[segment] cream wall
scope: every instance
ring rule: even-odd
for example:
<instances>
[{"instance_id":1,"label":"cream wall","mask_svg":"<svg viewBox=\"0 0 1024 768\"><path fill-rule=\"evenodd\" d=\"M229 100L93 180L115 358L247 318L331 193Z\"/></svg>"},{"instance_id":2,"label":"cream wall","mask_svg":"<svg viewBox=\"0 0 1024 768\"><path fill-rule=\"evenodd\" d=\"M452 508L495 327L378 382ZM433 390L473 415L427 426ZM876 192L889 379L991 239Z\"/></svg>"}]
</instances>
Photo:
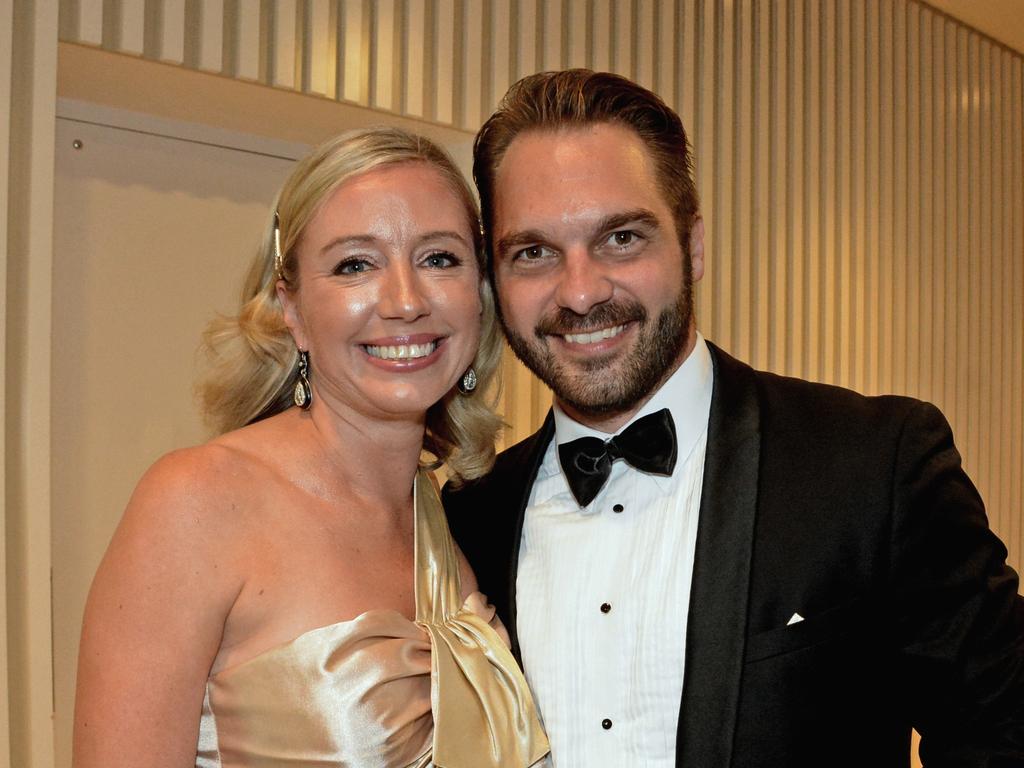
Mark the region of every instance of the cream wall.
<instances>
[{"instance_id":1,"label":"cream wall","mask_svg":"<svg viewBox=\"0 0 1024 768\"><path fill-rule=\"evenodd\" d=\"M461 135L464 143L512 80L537 69L580 65L614 69L654 88L681 112L696 147L698 181L709 226L709 273L699 291L698 317L705 335L758 366L874 392L904 392L936 401L951 420L967 466L988 501L990 516L1019 568L1024 550L1024 410L1024 75L1021 56L914 0L776 0L662 0L508 0L195 0L64 0L60 2L0 0L0 184L4 312L2 316L4 545L0 597L0 680L6 675L8 696L0 701L0 766L53 766L51 639L51 440L53 163L58 38L83 44L63 49L62 88L79 98L180 119L185 108L196 122L298 142L295 114L307 115L313 133L338 126L335 109L357 122L394 114ZM548 395L511 366L506 400L513 439L527 434L546 408ZM103 50L127 54L99 60Z\"/></svg>"},{"instance_id":2,"label":"cream wall","mask_svg":"<svg viewBox=\"0 0 1024 768\"><path fill-rule=\"evenodd\" d=\"M65 39L473 132L513 80L537 69L576 66L613 69L655 89L680 112L696 147L696 169L709 235L710 269L698 293L698 322L707 336L755 366L871 392L907 393L935 401L950 418L970 471L986 497L993 525L1010 544L1012 561L1019 565L1024 539L1020 518L1024 456L1024 287L1024 57L915 0L773 0L572 0L554 3L535 0L281 0L269 3L253 0L139 3L128 0L64 0L59 27ZM513 377L510 440L526 435L541 416L548 399L525 377Z\"/></svg>"},{"instance_id":3,"label":"cream wall","mask_svg":"<svg viewBox=\"0 0 1024 768\"><path fill-rule=\"evenodd\" d=\"M936 401L954 425L968 467L986 497L994 527L1009 541L1015 564L1024 543L1020 515L1024 453L1022 347L1024 263L1024 201L1022 165L1022 57L926 5L908 0L819 2L808 0L715 0L427 1L162 2L160 13L140 12L136 3L81 0L62 4L61 31L63 38L474 131L512 80L537 69L579 65L615 69L655 89L680 111L695 143L698 181L709 228L710 270L699 292L699 319L706 336L759 367L875 392L903 392ZM524 377L512 376L509 440L524 436L543 414L548 398Z\"/></svg>"}]
</instances>

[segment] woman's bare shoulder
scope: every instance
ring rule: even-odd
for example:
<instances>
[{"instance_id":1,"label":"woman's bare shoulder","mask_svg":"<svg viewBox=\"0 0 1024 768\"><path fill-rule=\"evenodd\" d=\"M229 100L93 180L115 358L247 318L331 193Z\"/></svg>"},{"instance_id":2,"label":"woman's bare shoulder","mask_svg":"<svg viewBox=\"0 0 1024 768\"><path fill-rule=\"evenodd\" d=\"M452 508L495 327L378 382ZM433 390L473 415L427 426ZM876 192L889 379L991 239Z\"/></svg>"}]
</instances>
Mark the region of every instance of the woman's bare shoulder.
<instances>
[{"instance_id":1,"label":"woman's bare shoulder","mask_svg":"<svg viewBox=\"0 0 1024 768\"><path fill-rule=\"evenodd\" d=\"M196 542L199 537L212 536L224 541L241 533L240 528L258 512L268 486L273 484L272 472L265 464L258 450L247 450L244 443L218 438L201 445L174 450L159 458L142 476L130 498L120 527L136 534L152 528L160 530L165 544L171 544L175 538Z\"/></svg>"}]
</instances>

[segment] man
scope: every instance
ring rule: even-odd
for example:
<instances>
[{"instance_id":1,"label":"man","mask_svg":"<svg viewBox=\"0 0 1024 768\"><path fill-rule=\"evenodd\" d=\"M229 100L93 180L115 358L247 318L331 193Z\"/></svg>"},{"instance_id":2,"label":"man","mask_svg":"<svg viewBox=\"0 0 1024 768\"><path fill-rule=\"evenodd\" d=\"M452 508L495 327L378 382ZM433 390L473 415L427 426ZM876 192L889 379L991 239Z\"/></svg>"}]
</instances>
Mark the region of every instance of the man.
<instances>
[{"instance_id":1,"label":"man","mask_svg":"<svg viewBox=\"0 0 1024 768\"><path fill-rule=\"evenodd\" d=\"M947 423L933 406L903 397L867 398L846 390L757 372L706 342L696 330L691 287L704 273L703 227L680 119L653 94L618 76L575 70L530 76L515 84L477 137L474 164L502 324L515 354L555 392L555 406L539 432L500 455L490 476L445 493L451 529L513 637L545 722L557 768L606 767L908 766L910 726L920 729L925 766L1024 766L1024 607L1003 546L988 528L981 501L962 469Z\"/></svg>"}]
</instances>

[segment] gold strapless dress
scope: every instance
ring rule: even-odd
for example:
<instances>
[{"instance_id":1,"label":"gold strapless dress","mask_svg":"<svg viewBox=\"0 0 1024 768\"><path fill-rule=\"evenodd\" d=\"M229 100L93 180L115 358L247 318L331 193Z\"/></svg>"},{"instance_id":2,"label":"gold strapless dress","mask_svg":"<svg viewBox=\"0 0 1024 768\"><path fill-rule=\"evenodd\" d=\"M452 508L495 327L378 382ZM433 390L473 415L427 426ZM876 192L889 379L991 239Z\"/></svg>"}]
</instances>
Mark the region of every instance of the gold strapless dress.
<instances>
[{"instance_id":1,"label":"gold strapless dress","mask_svg":"<svg viewBox=\"0 0 1024 768\"><path fill-rule=\"evenodd\" d=\"M308 631L293 640L211 676L207 682L196 761L197 768L276 768L280 766L333 766L349 768L523 768L539 762L549 749L529 689L508 647L507 634L479 591L462 602L457 556L437 494L429 478L421 473L415 483L416 622L412 622L394 610L371 610L350 620Z\"/></svg>"}]
</instances>

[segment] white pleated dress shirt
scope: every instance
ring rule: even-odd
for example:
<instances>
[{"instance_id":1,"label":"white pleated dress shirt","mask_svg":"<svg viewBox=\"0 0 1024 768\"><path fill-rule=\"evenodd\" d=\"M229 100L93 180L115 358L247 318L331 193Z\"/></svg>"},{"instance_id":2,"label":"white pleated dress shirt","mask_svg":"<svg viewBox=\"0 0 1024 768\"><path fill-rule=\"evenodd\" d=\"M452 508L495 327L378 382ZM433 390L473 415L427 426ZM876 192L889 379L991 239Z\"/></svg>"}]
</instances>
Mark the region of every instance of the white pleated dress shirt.
<instances>
[{"instance_id":1,"label":"white pleated dress shirt","mask_svg":"<svg viewBox=\"0 0 1024 768\"><path fill-rule=\"evenodd\" d=\"M555 437L546 450L525 515L517 577L517 629L525 670L549 737L554 768L670 768L675 766L676 732L682 691L686 629L713 379L711 358L705 341L699 334L694 351L633 420L669 407L677 431L678 459L671 478L645 474L617 460L607 483L589 505L582 509L571 494L558 462L557 445L585 436L611 437L575 422L555 406Z\"/></svg>"}]
</instances>

